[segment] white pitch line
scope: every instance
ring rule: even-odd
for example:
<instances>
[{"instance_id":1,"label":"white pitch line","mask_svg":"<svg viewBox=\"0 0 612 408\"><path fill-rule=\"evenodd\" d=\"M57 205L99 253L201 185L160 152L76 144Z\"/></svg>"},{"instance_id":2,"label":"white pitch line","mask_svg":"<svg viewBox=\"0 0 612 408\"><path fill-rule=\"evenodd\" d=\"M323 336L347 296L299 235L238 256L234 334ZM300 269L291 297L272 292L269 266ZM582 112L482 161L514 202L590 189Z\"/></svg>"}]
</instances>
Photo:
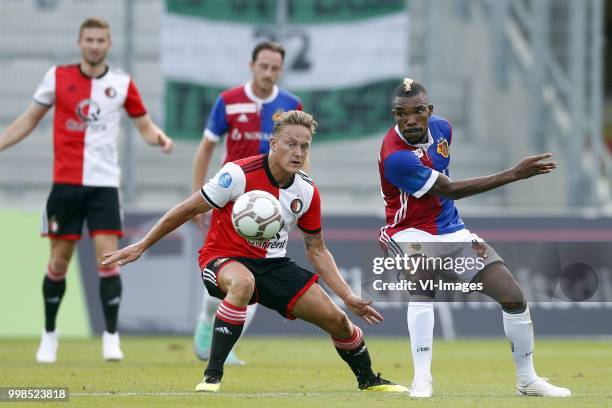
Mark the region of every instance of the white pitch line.
<instances>
[{"instance_id":1,"label":"white pitch line","mask_svg":"<svg viewBox=\"0 0 612 408\"><path fill-rule=\"evenodd\" d=\"M274 397L285 396L289 397L298 396L322 396L345 395L355 394L352 392L327 392L323 393L311 392L288 392L266 393L234 393L230 392L224 393L197 392L118 392L113 393L109 392L95 393L71 393L69 397L107 397L140 396L175 396L198 395L206 394L207 395L241 397Z\"/></svg>"},{"instance_id":2,"label":"white pitch line","mask_svg":"<svg viewBox=\"0 0 612 408\"><path fill-rule=\"evenodd\" d=\"M222 392L218 393L188 392L117 392L113 393L109 392L91 393L70 393L70 397L127 397L150 396L179 396L200 395L204 394L214 396L247 397L251 398L256 397L293 397L297 396L306 397L336 396L357 395L381 395L376 393L364 393L345 391L347 392L282 392L260 393L244 393ZM434 395L437 397L447 398L458 397L515 397L515 394L510 392L506 393L441 393ZM612 397L612 393L573 393L571 397ZM389 396L398 395L398 393L384 393Z\"/></svg>"}]
</instances>

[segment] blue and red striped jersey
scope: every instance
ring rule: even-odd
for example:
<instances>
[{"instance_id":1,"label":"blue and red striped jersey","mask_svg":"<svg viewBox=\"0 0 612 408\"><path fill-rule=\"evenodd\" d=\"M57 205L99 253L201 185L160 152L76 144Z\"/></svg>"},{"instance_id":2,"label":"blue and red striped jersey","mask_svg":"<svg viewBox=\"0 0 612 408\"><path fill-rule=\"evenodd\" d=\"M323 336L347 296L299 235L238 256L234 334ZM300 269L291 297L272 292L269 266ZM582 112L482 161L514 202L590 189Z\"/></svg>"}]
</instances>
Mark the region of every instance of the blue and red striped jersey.
<instances>
[{"instance_id":1,"label":"blue and red striped jersey","mask_svg":"<svg viewBox=\"0 0 612 408\"><path fill-rule=\"evenodd\" d=\"M216 142L225 136L226 140L226 150L223 163L229 162L251 156L268 153L269 147L269 139L272 134L275 120L282 112L293 110L302 110L302 105L298 97L276 86L270 96L264 100L253 94L250 81L244 85L229 89L221 93L217 98L211 110L205 130L204 137Z\"/></svg>"},{"instance_id":2,"label":"blue and red striped jersey","mask_svg":"<svg viewBox=\"0 0 612 408\"><path fill-rule=\"evenodd\" d=\"M410 228L420 229L433 235L447 234L463 229L464 225L454 204L454 200L428 193L440 173L449 176L450 146L452 139L452 126L444 118L432 115L429 121L428 140L422 144L413 145L407 142L401 134L397 126L390 128L383 140L379 158L379 169L382 193L385 204L386 225L381 229L380 240L385 245L397 232Z\"/></svg>"}]
</instances>

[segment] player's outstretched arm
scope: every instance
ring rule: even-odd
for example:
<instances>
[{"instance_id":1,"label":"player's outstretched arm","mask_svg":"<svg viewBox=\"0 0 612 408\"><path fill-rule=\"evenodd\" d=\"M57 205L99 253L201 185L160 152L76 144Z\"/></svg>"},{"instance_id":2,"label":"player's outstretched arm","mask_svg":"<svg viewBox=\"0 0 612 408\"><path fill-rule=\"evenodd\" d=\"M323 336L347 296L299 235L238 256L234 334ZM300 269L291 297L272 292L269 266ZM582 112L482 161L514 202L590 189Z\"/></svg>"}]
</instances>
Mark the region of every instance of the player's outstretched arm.
<instances>
[{"instance_id":1,"label":"player's outstretched arm","mask_svg":"<svg viewBox=\"0 0 612 408\"><path fill-rule=\"evenodd\" d=\"M11 146L21 141L30 134L50 108L49 106L45 106L35 102L32 102L26 111L11 123L0 136L0 152Z\"/></svg>"},{"instance_id":2,"label":"player's outstretched arm","mask_svg":"<svg viewBox=\"0 0 612 408\"><path fill-rule=\"evenodd\" d=\"M208 138L207 137L203 137L197 149L193 160L192 169L192 191L197 192L205 182L213 153L216 143ZM204 213L194 216L193 220L197 227L202 230L206 227L207 221L207 217Z\"/></svg>"},{"instance_id":3,"label":"player's outstretched arm","mask_svg":"<svg viewBox=\"0 0 612 408\"><path fill-rule=\"evenodd\" d=\"M156 242L183 224L192 217L197 214L208 211L212 208L210 204L205 201L199 191L170 210L163 216L158 221L140 241L124 248L105 254L105 259L101 264L108 265L116 262L121 265L136 261L142 254Z\"/></svg>"},{"instance_id":4,"label":"player's outstretched arm","mask_svg":"<svg viewBox=\"0 0 612 408\"><path fill-rule=\"evenodd\" d=\"M206 137L203 137L196 151L192 165L192 191L194 192L198 191L206 181L206 178L216 143Z\"/></svg>"},{"instance_id":5,"label":"player's outstretched arm","mask_svg":"<svg viewBox=\"0 0 612 408\"><path fill-rule=\"evenodd\" d=\"M146 114L133 119L134 123L143 139L148 143L152 145L159 145L164 153L170 153L174 147L174 141L168 136L154 123L149 115Z\"/></svg>"},{"instance_id":6,"label":"player's outstretched arm","mask_svg":"<svg viewBox=\"0 0 612 408\"><path fill-rule=\"evenodd\" d=\"M383 316L371 306L372 300L363 300L353 293L349 286L339 273L337 266L333 257L326 247L321 233L313 234L304 233L304 243L307 257L317 273L325 282L330 287L332 291L342 299L347 307L356 315L362 318L366 323L371 324L378 323L383 320Z\"/></svg>"},{"instance_id":7,"label":"player's outstretched arm","mask_svg":"<svg viewBox=\"0 0 612 408\"><path fill-rule=\"evenodd\" d=\"M557 163L553 161L544 161L553 155L549 153L527 157L522 160L514 167L493 175L456 181L451 180L442 174L437 177L436 181L430 190L431 193L453 199L458 199L482 193L519 180L530 178L534 176L549 173L556 168Z\"/></svg>"}]
</instances>

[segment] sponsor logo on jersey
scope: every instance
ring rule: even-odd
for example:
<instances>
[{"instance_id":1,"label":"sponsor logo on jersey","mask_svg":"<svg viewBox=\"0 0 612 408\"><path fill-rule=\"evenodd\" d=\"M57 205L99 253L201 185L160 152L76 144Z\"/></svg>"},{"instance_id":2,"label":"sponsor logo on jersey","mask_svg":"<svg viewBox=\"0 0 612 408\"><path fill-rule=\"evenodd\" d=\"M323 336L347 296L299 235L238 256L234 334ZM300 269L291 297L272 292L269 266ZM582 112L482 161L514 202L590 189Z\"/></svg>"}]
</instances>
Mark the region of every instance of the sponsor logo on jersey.
<instances>
[{"instance_id":1,"label":"sponsor logo on jersey","mask_svg":"<svg viewBox=\"0 0 612 408\"><path fill-rule=\"evenodd\" d=\"M284 113L283 109L280 109L280 108L276 110L272 117L273 121L276 122L279 120L282 114L283 113Z\"/></svg>"},{"instance_id":2,"label":"sponsor logo on jersey","mask_svg":"<svg viewBox=\"0 0 612 408\"><path fill-rule=\"evenodd\" d=\"M418 159L422 158L424 154L422 148L419 148L413 151L413 152Z\"/></svg>"},{"instance_id":3,"label":"sponsor logo on jersey","mask_svg":"<svg viewBox=\"0 0 612 408\"><path fill-rule=\"evenodd\" d=\"M255 141L262 140L267 140L270 136L270 134L263 134L258 131L253 131L241 132L238 128L234 128L230 135L231 140L257 140Z\"/></svg>"},{"instance_id":4,"label":"sponsor logo on jersey","mask_svg":"<svg viewBox=\"0 0 612 408\"><path fill-rule=\"evenodd\" d=\"M302 210L303 206L303 203L298 197L291 202L290 207L291 211L295 214L297 214Z\"/></svg>"},{"instance_id":5,"label":"sponsor logo on jersey","mask_svg":"<svg viewBox=\"0 0 612 408\"><path fill-rule=\"evenodd\" d=\"M418 250L417 251L421 250L421 244L417 243L413 243L409 246L414 250Z\"/></svg>"},{"instance_id":6,"label":"sponsor logo on jersey","mask_svg":"<svg viewBox=\"0 0 612 408\"><path fill-rule=\"evenodd\" d=\"M79 131L79 132L87 130L88 128L94 131L103 131L106 129L106 125L102 123L88 123L79 121L72 119L66 120L66 129L73 131Z\"/></svg>"},{"instance_id":7,"label":"sponsor logo on jersey","mask_svg":"<svg viewBox=\"0 0 612 408\"><path fill-rule=\"evenodd\" d=\"M112 87L110 87L110 86L106 88L104 92L107 97L111 99L115 98L115 97L117 94L116 90Z\"/></svg>"},{"instance_id":8,"label":"sponsor logo on jersey","mask_svg":"<svg viewBox=\"0 0 612 408\"><path fill-rule=\"evenodd\" d=\"M100 106L94 101L90 99L84 99L79 102L76 109L76 113L80 120L70 119L67 120L65 125L68 130L77 131L84 131L89 128L92 131L106 131L106 124L99 122L101 111Z\"/></svg>"},{"instance_id":9,"label":"sponsor logo on jersey","mask_svg":"<svg viewBox=\"0 0 612 408\"><path fill-rule=\"evenodd\" d=\"M247 240L248 243L252 246L253 246L264 249L281 249L285 248L287 244L287 240L279 241L257 241Z\"/></svg>"},{"instance_id":10,"label":"sponsor logo on jersey","mask_svg":"<svg viewBox=\"0 0 612 408\"><path fill-rule=\"evenodd\" d=\"M449 156L449 147L448 142L445 138L441 138L439 139L438 140L437 149L437 153L442 155L443 157L448 158Z\"/></svg>"},{"instance_id":11,"label":"sponsor logo on jersey","mask_svg":"<svg viewBox=\"0 0 612 408\"><path fill-rule=\"evenodd\" d=\"M85 99L81 100L77 106L76 111L77 115L81 118L82 121L86 122L90 122L97 121L99 118L101 110L100 106L94 101L91 99Z\"/></svg>"},{"instance_id":12,"label":"sponsor logo on jersey","mask_svg":"<svg viewBox=\"0 0 612 408\"><path fill-rule=\"evenodd\" d=\"M244 114L241 114L237 120L239 122L243 123L248 122L248 118L246 114L242 113Z\"/></svg>"},{"instance_id":13,"label":"sponsor logo on jersey","mask_svg":"<svg viewBox=\"0 0 612 408\"><path fill-rule=\"evenodd\" d=\"M230 174L226 172L222 174L221 174L218 179L218 183L221 187L226 188L227 188L231 185L232 181L232 178Z\"/></svg>"}]
</instances>

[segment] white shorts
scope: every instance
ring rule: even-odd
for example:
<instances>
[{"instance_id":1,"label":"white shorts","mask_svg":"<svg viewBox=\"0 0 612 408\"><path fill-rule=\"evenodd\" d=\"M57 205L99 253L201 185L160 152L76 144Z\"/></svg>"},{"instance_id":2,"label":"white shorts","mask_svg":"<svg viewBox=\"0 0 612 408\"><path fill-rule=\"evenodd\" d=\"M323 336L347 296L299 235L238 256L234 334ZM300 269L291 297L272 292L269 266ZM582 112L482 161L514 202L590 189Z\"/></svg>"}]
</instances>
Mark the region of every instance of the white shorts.
<instances>
[{"instance_id":1,"label":"white shorts","mask_svg":"<svg viewBox=\"0 0 612 408\"><path fill-rule=\"evenodd\" d=\"M466 228L449 234L433 235L421 230L410 228L392 235L392 239L402 251L401 256L412 256L423 255L428 258L435 258L438 263L432 262L431 265L444 265L444 268L436 268L435 272L450 278L454 278L466 282L471 282L479 272L489 265L495 263L504 262L492 247L476 234L472 233ZM454 268L449 270L448 266L453 264Z\"/></svg>"}]
</instances>

